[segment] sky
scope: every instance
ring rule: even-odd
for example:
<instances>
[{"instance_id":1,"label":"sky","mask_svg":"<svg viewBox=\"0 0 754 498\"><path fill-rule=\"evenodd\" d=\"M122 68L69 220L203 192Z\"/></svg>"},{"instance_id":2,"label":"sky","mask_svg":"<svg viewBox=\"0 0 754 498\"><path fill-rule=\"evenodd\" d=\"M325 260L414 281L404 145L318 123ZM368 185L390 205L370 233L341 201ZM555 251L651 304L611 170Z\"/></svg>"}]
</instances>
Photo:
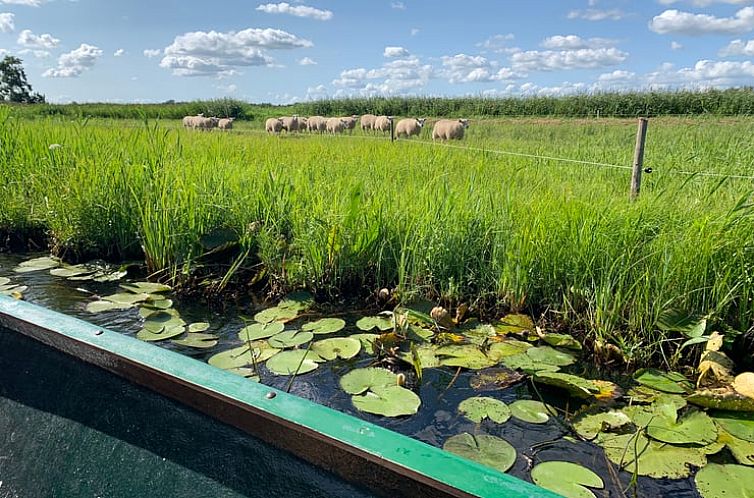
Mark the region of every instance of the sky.
<instances>
[{"instance_id":1,"label":"sky","mask_svg":"<svg viewBox=\"0 0 754 498\"><path fill-rule=\"evenodd\" d=\"M30 84L52 102L153 102L231 97L253 102L286 103L323 98L394 95L466 96L559 95L599 91L754 86L754 0L291 0L284 2L237 0L0 0L0 53L22 57Z\"/></svg>"}]
</instances>

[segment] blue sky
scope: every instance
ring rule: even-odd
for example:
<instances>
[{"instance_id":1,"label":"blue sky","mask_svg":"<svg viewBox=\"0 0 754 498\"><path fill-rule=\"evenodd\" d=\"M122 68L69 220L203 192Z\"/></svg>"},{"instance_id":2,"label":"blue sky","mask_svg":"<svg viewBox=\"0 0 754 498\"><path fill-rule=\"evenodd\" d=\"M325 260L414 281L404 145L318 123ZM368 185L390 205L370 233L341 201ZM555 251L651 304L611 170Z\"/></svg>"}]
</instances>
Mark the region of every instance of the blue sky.
<instances>
[{"instance_id":1,"label":"blue sky","mask_svg":"<svg viewBox=\"0 0 754 498\"><path fill-rule=\"evenodd\" d=\"M240 0L0 0L0 52L23 57L31 85L54 102L80 101L144 102L232 97L250 101L282 103L326 97L373 95L555 95L587 91L686 87L697 88L754 85L754 0L461 0L314 0L279 2Z\"/></svg>"}]
</instances>

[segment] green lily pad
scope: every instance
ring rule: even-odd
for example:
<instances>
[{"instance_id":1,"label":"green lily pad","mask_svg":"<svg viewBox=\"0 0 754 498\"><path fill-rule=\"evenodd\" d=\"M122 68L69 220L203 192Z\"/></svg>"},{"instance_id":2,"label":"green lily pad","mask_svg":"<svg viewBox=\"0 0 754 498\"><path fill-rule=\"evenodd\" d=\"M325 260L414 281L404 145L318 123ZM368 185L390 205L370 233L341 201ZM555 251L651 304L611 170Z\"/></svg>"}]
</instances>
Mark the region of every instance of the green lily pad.
<instances>
[{"instance_id":1,"label":"green lily pad","mask_svg":"<svg viewBox=\"0 0 754 498\"><path fill-rule=\"evenodd\" d=\"M687 400L695 405L707 408L712 408L718 410L744 412L754 412L754 398L742 395L734 390L731 386L725 386L723 387L697 390L687 396Z\"/></svg>"},{"instance_id":2,"label":"green lily pad","mask_svg":"<svg viewBox=\"0 0 754 498\"><path fill-rule=\"evenodd\" d=\"M555 387L561 388L569 392L572 396L584 399L588 399L601 391L592 381L574 375L557 372L539 372L531 378L536 382Z\"/></svg>"},{"instance_id":3,"label":"green lily pad","mask_svg":"<svg viewBox=\"0 0 754 498\"><path fill-rule=\"evenodd\" d=\"M543 424L548 422L550 417L556 415L556 411L551 407L539 401L533 400L517 400L509 406L512 416L522 421L534 424Z\"/></svg>"},{"instance_id":4,"label":"green lily pad","mask_svg":"<svg viewBox=\"0 0 754 498\"><path fill-rule=\"evenodd\" d=\"M158 330L143 328L136 334L136 337L141 340L149 342L155 342L173 338L185 333L185 327L182 325L171 325L169 328L164 326Z\"/></svg>"},{"instance_id":5,"label":"green lily pad","mask_svg":"<svg viewBox=\"0 0 754 498\"><path fill-rule=\"evenodd\" d=\"M443 446L444 450L495 469L501 472L506 472L514 465L516 458L516 450L504 439L489 435L480 435L474 436L467 433L463 433L458 435L450 437Z\"/></svg>"},{"instance_id":6,"label":"green lily pad","mask_svg":"<svg viewBox=\"0 0 754 498\"><path fill-rule=\"evenodd\" d=\"M50 270L50 275L60 277L66 278L79 276L86 275L93 275L97 270L97 268L91 266L85 265L75 265L71 266L67 265L62 265L64 266L57 267Z\"/></svg>"},{"instance_id":7,"label":"green lily pad","mask_svg":"<svg viewBox=\"0 0 754 498\"><path fill-rule=\"evenodd\" d=\"M360 334L353 334L349 336L360 341L363 350L370 354L375 354L374 349L374 345L375 341L380 337L376 334L365 333Z\"/></svg>"},{"instance_id":8,"label":"green lily pad","mask_svg":"<svg viewBox=\"0 0 754 498\"><path fill-rule=\"evenodd\" d=\"M166 311L161 311L151 315L145 320L143 327L148 330L154 333L158 333L163 329L173 328L186 325L185 321L182 319L175 313L170 313Z\"/></svg>"},{"instance_id":9,"label":"green lily pad","mask_svg":"<svg viewBox=\"0 0 754 498\"><path fill-rule=\"evenodd\" d=\"M481 345L490 339L495 337L498 335L496 330L491 324L476 324L471 327L464 327L462 334L471 344Z\"/></svg>"},{"instance_id":10,"label":"green lily pad","mask_svg":"<svg viewBox=\"0 0 754 498\"><path fill-rule=\"evenodd\" d=\"M218 344L218 337L212 334L198 333L191 333L189 329L189 332L185 338L171 341L172 343L188 347L202 349L212 348Z\"/></svg>"},{"instance_id":11,"label":"green lily pad","mask_svg":"<svg viewBox=\"0 0 754 498\"><path fill-rule=\"evenodd\" d=\"M319 364L325 360L315 353L311 351L299 350L292 350L278 353L267 361L266 366L274 375L301 375L312 371L318 368Z\"/></svg>"},{"instance_id":12,"label":"green lily pad","mask_svg":"<svg viewBox=\"0 0 754 498\"><path fill-rule=\"evenodd\" d=\"M313 295L305 291L296 291L287 295L278 303L277 307L283 309L293 310L297 312L305 311L313 306L315 301Z\"/></svg>"},{"instance_id":13,"label":"green lily pad","mask_svg":"<svg viewBox=\"0 0 754 498\"><path fill-rule=\"evenodd\" d=\"M535 361L525 353L505 357L501 359L502 364L511 369L520 370L530 375L537 372L550 371L554 372L559 370L558 366L546 363Z\"/></svg>"},{"instance_id":14,"label":"green lily pad","mask_svg":"<svg viewBox=\"0 0 754 498\"><path fill-rule=\"evenodd\" d=\"M500 368L491 368L479 371L469 379L470 386L475 390L481 391L502 390L523 380L524 376L517 371L507 368L502 367Z\"/></svg>"},{"instance_id":15,"label":"green lily pad","mask_svg":"<svg viewBox=\"0 0 754 498\"><path fill-rule=\"evenodd\" d=\"M509 339L501 342L497 342L490 345L487 351L487 355L492 361L499 362L505 358L525 353L528 349L533 348L531 344L513 339Z\"/></svg>"},{"instance_id":16,"label":"green lily pad","mask_svg":"<svg viewBox=\"0 0 754 498\"><path fill-rule=\"evenodd\" d=\"M353 405L359 410L368 413L390 417L395 417L411 415L417 413L421 402L420 398L412 391L397 385L389 386L373 386L365 394L352 396Z\"/></svg>"},{"instance_id":17,"label":"green lily pad","mask_svg":"<svg viewBox=\"0 0 754 498\"><path fill-rule=\"evenodd\" d=\"M335 358L348 359L357 356L361 349L361 343L356 339L348 337L337 337L321 340L313 343L311 349L321 357L329 361L337 359Z\"/></svg>"},{"instance_id":18,"label":"green lily pad","mask_svg":"<svg viewBox=\"0 0 754 498\"><path fill-rule=\"evenodd\" d=\"M728 412L713 412L714 421L723 429L730 434L740 439L754 443L754 413Z\"/></svg>"},{"instance_id":19,"label":"green lily pad","mask_svg":"<svg viewBox=\"0 0 754 498\"><path fill-rule=\"evenodd\" d=\"M101 299L108 301L116 303L126 304L133 305L146 301L150 296L146 294L126 293L116 293L116 294L105 296Z\"/></svg>"},{"instance_id":20,"label":"green lily pad","mask_svg":"<svg viewBox=\"0 0 754 498\"><path fill-rule=\"evenodd\" d=\"M458 407L459 411L467 418L477 423L481 423L483 419L488 418L494 422L501 424L506 422L511 416L511 411L507 405L503 402L494 398L488 397L472 397L461 402Z\"/></svg>"},{"instance_id":21,"label":"green lily pad","mask_svg":"<svg viewBox=\"0 0 754 498\"><path fill-rule=\"evenodd\" d=\"M149 294L162 293L167 292L173 290L170 286L163 284L159 283L147 282L132 282L125 284L121 284L120 287L134 293L144 293Z\"/></svg>"},{"instance_id":22,"label":"green lily pad","mask_svg":"<svg viewBox=\"0 0 754 498\"><path fill-rule=\"evenodd\" d=\"M227 369L226 371L234 374L240 376L244 377L249 380L259 383L262 380L253 368L240 367L236 368Z\"/></svg>"},{"instance_id":23,"label":"green lily pad","mask_svg":"<svg viewBox=\"0 0 754 498\"><path fill-rule=\"evenodd\" d=\"M738 498L754 498L754 469L745 466L729 464L725 465L717 464L710 464L699 471L695 477L696 488L703 498L719 498L723 497Z\"/></svg>"},{"instance_id":24,"label":"green lily pad","mask_svg":"<svg viewBox=\"0 0 754 498\"><path fill-rule=\"evenodd\" d=\"M170 299L159 299L155 300L151 300L147 302L150 308L158 310L166 310L172 308L174 302Z\"/></svg>"},{"instance_id":25,"label":"green lily pad","mask_svg":"<svg viewBox=\"0 0 754 498\"><path fill-rule=\"evenodd\" d=\"M269 338L284 331L285 325L276 321L271 323L256 323L243 328L238 335L242 341L252 341Z\"/></svg>"},{"instance_id":26,"label":"green lily pad","mask_svg":"<svg viewBox=\"0 0 754 498\"><path fill-rule=\"evenodd\" d=\"M588 440L593 440L602 432L612 431L626 426L632 422L630 417L622 411L612 410L607 412L587 415L582 416L573 422L573 427L580 436Z\"/></svg>"},{"instance_id":27,"label":"green lily pad","mask_svg":"<svg viewBox=\"0 0 754 498\"><path fill-rule=\"evenodd\" d=\"M553 333L548 333L541 337L542 341L550 345L551 346L564 348L573 350L578 351L582 351L582 346L580 342L579 342L570 335Z\"/></svg>"},{"instance_id":28,"label":"green lily pad","mask_svg":"<svg viewBox=\"0 0 754 498\"><path fill-rule=\"evenodd\" d=\"M424 344L415 348L416 357L422 369L431 368L436 368L441 366L440 360L436 355L437 346ZM414 365L414 357L411 351L400 353L400 358L410 364Z\"/></svg>"},{"instance_id":29,"label":"green lily pad","mask_svg":"<svg viewBox=\"0 0 754 498\"><path fill-rule=\"evenodd\" d=\"M596 473L578 464L562 461L549 461L536 465L531 472L531 476L534 483L541 487L559 494L567 498L595 498L594 494L588 487L600 489L604 489L604 482Z\"/></svg>"},{"instance_id":30,"label":"green lily pad","mask_svg":"<svg viewBox=\"0 0 754 498\"><path fill-rule=\"evenodd\" d=\"M46 270L58 267L62 264L59 259L51 257L41 257L25 261L20 264L13 270L18 273L23 273Z\"/></svg>"},{"instance_id":31,"label":"green lily pad","mask_svg":"<svg viewBox=\"0 0 754 498\"><path fill-rule=\"evenodd\" d=\"M209 329L210 328L210 324L206 322L193 322L195 323L191 323L188 327L188 332L191 333L198 333L203 332Z\"/></svg>"},{"instance_id":32,"label":"green lily pad","mask_svg":"<svg viewBox=\"0 0 754 498\"><path fill-rule=\"evenodd\" d=\"M289 330L278 333L268 339L269 344L274 348L284 349L291 348L302 345L312 340L314 336L311 332L305 332L293 330Z\"/></svg>"},{"instance_id":33,"label":"green lily pad","mask_svg":"<svg viewBox=\"0 0 754 498\"><path fill-rule=\"evenodd\" d=\"M566 352L560 351L548 346L542 346L538 347L534 347L527 350L526 353L534 362L547 364L561 367L570 365L575 362L575 357L571 354Z\"/></svg>"},{"instance_id":34,"label":"green lily pad","mask_svg":"<svg viewBox=\"0 0 754 498\"><path fill-rule=\"evenodd\" d=\"M255 314L254 319L256 322L263 323L280 322L284 323L295 319L298 313L298 310L293 308L289 308L271 307Z\"/></svg>"},{"instance_id":35,"label":"green lily pad","mask_svg":"<svg viewBox=\"0 0 754 498\"><path fill-rule=\"evenodd\" d=\"M728 448L738 463L749 466L754 466L754 443L733 436L723 429L719 429L719 435L718 442L728 447Z\"/></svg>"},{"instance_id":36,"label":"green lily pad","mask_svg":"<svg viewBox=\"0 0 754 498\"><path fill-rule=\"evenodd\" d=\"M376 387L382 387L398 385L397 375L387 369L381 368L363 368L353 370L340 378L340 386L347 394L358 395Z\"/></svg>"},{"instance_id":37,"label":"green lily pad","mask_svg":"<svg viewBox=\"0 0 754 498\"><path fill-rule=\"evenodd\" d=\"M4 286L9 284L11 281L11 279L7 277L4 277L0 276L0 286Z\"/></svg>"},{"instance_id":38,"label":"green lily pad","mask_svg":"<svg viewBox=\"0 0 754 498\"><path fill-rule=\"evenodd\" d=\"M128 309L133 307L133 305L125 303L117 303L109 301L101 300L93 301L88 303L86 307L86 311L90 313L98 313L115 310L121 310Z\"/></svg>"},{"instance_id":39,"label":"green lily pad","mask_svg":"<svg viewBox=\"0 0 754 498\"><path fill-rule=\"evenodd\" d=\"M438 348L435 353L440 359L440 365L447 366L460 367L475 370L479 370L493 366L496 362L487 357L477 346L470 344L464 345L451 345Z\"/></svg>"},{"instance_id":40,"label":"green lily pad","mask_svg":"<svg viewBox=\"0 0 754 498\"><path fill-rule=\"evenodd\" d=\"M672 444L692 444L702 446L714 443L718 437L717 429L712 419L706 413L697 411L689 414L677 421L663 416L657 416L652 419L647 426L646 431L647 435L653 439Z\"/></svg>"},{"instance_id":41,"label":"green lily pad","mask_svg":"<svg viewBox=\"0 0 754 498\"><path fill-rule=\"evenodd\" d=\"M356 326L361 330L368 332L376 328L382 331L393 330L393 320L392 315L382 315L363 317L356 322Z\"/></svg>"},{"instance_id":42,"label":"green lily pad","mask_svg":"<svg viewBox=\"0 0 754 498\"><path fill-rule=\"evenodd\" d=\"M125 270L121 271L98 271L93 274L89 275L81 275L72 277L68 277L69 280L92 280L98 282L111 282L119 280L126 276L129 273Z\"/></svg>"},{"instance_id":43,"label":"green lily pad","mask_svg":"<svg viewBox=\"0 0 754 498\"><path fill-rule=\"evenodd\" d=\"M512 333L519 334L529 331L535 331L535 326L532 320L528 315L520 314L510 314L503 317L499 323L495 325L495 327L499 334L503 335Z\"/></svg>"},{"instance_id":44,"label":"green lily pad","mask_svg":"<svg viewBox=\"0 0 754 498\"><path fill-rule=\"evenodd\" d=\"M240 368L250 366L264 362L282 351L279 349L272 348L264 341L257 341L259 342L244 345L218 353L209 358L208 363L218 368L229 370L235 368Z\"/></svg>"},{"instance_id":45,"label":"green lily pad","mask_svg":"<svg viewBox=\"0 0 754 498\"><path fill-rule=\"evenodd\" d=\"M636 372L634 379L641 384L666 393L675 394L685 394L691 391L692 385L682 374L675 372L665 372L654 369L643 369Z\"/></svg>"},{"instance_id":46,"label":"green lily pad","mask_svg":"<svg viewBox=\"0 0 754 498\"><path fill-rule=\"evenodd\" d=\"M337 318L325 318L305 324L301 327L301 331L309 331L316 335L325 334L329 334L337 332L341 330L345 327L346 323L344 320Z\"/></svg>"},{"instance_id":47,"label":"green lily pad","mask_svg":"<svg viewBox=\"0 0 754 498\"><path fill-rule=\"evenodd\" d=\"M604 450L608 458L614 463L630 473L657 478L683 479L688 477L691 473L692 467L703 467L707 462L706 455L702 448L694 448L670 445L655 441L651 441L640 432L635 434L616 435L603 433L598 437L597 442Z\"/></svg>"}]
</instances>

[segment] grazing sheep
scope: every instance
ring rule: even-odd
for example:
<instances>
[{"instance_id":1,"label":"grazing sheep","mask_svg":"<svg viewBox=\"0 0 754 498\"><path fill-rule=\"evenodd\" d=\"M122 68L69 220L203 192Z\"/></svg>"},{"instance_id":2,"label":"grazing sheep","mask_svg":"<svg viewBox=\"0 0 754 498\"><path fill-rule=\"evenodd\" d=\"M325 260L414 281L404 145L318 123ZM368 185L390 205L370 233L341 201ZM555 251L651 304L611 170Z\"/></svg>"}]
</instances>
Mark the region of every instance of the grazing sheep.
<instances>
[{"instance_id":1,"label":"grazing sheep","mask_svg":"<svg viewBox=\"0 0 754 498\"><path fill-rule=\"evenodd\" d=\"M304 131L308 131L308 118L304 117L299 117L298 120L298 130L303 132Z\"/></svg>"},{"instance_id":2,"label":"grazing sheep","mask_svg":"<svg viewBox=\"0 0 754 498\"><path fill-rule=\"evenodd\" d=\"M217 125L218 129L223 130L231 130L233 127L233 122L235 118L230 117L232 118L224 118L219 120Z\"/></svg>"},{"instance_id":3,"label":"grazing sheep","mask_svg":"<svg viewBox=\"0 0 754 498\"><path fill-rule=\"evenodd\" d=\"M293 132L298 131L299 127L298 115L294 115L290 117L284 117L280 118L283 124L283 129L289 133Z\"/></svg>"},{"instance_id":4,"label":"grazing sheep","mask_svg":"<svg viewBox=\"0 0 754 498\"><path fill-rule=\"evenodd\" d=\"M197 127L198 123L198 119L204 117L204 113L200 113L194 116L185 116L183 119L183 126L187 128L195 129Z\"/></svg>"},{"instance_id":5,"label":"grazing sheep","mask_svg":"<svg viewBox=\"0 0 754 498\"><path fill-rule=\"evenodd\" d=\"M344 117L340 118L344 121L347 131L348 130L350 134L355 129L357 122L358 117L357 115L353 115L348 117Z\"/></svg>"},{"instance_id":6,"label":"grazing sheep","mask_svg":"<svg viewBox=\"0 0 754 498\"><path fill-rule=\"evenodd\" d=\"M267 133L274 134L279 134L283 128L283 121L279 118L270 118L266 120L265 127Z\"/></svg>"},{"instance_id":7,"label":"grazing sheep","mask_svg":"<svg viewBox=\"0 0 754 498\"><path fill-rule=\"evenodd\" d=\"M449 140L461 140L464 136L464 131L469 125L468 119L459 119L455 120L441 120L436 123L434 127L432 136L433 140L439 139L444 141Z\"/></svg>"},{"instance_id":8,"label":"grazing sheep","mask_svg":"<svg viewBox=\"0 0 754 498\"><path fill-rule=\"evenodd\" d=\"M311 116L307 121L307 125L308 131L313 132L323 133L326 131L326 127L327 119L321 116Z\"/></svg>"},{"instance_id":9,"label":"grazing sheep","mask_svg":"<svg viewBox=\"0 0 754 498\"><path fill-rule=\"evenodd\" d=\"M346 128L346 124L342 118L333 117L328 119L326 123L326 129L327 133L337 134L344 132Z\"/></svg>"},{"instance_id":10,"label":"grazing sheep","mask_svg":"<svg viewBox=\"0 0 754 498\"><path fill-rule=\"evenodd\" d=\"M376 116L372 114L366 114L361 117L361 127L362 131L370 130L370 131L374 130L374 125L376 118Z\"/></svg>"},{"instance_id":11,"label":"grazing sheep","mask_svg":"<svg viewBox=\"0 0 754 498\"><path fill-rule=\"evenodd\" d=\"M378 116L375 120L373 128L374 130L384 132L389 132L393 118L392 116Z\"/></svg>"},{"instance_id":12,"label":"grazing sheep","mask_svg":"<svg viewBox=\"0 0 754 498\"><path fill-rule=\"evenodd\" d=\"M398 122L395 128L395 133L396 137L400 137L404 134L408 139L412 136L419 136L423 128L426 118L410 118L408 119L403 119Z\"/></svg>"},{"instance_id":13,"label":"grazing sheep","mask_svg":"<svg viewBox=\"0 0 754 498\"><path fill-rule=\"evenodd\" d=\"M208 117L210 118L204 117L199 116L195 118L195 125L194 127L204 131L211 131L211 129L217 127L219 122L219 118L215 117Z\"/></svg>"}]
</instances>

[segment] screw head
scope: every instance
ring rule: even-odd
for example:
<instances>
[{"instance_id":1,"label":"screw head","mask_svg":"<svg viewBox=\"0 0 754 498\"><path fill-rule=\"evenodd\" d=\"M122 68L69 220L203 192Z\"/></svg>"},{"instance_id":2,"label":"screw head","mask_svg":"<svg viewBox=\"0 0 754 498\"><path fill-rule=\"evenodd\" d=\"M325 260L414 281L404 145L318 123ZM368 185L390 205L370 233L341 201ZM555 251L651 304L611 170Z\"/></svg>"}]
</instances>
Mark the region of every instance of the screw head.
<instances>
[{"instance_id":1,"label":"screw head","mask_svg":"<svg viewBox=\"0 0 754 498\"><path fill-rule=\"evenodd\" d=\"M648 174L651 174L653 171L654 170L650 167L648 167L644 169L644 172Z\"/></svg>"},{"instance_id":2,"label":"screw head","mask_svg":"<svg viewBox=\"0 0 754 498\"><path fill-rule=\"evenodd\" d=\"M98 336L103 334L105 332L102 330L97 330L96 332L95 330L95 335Z\"/></svg>"},{"instance_id":3,"label":"screw head","mask_svg":"<svg viewBox=\"0 0 754 498\"><path fill-rule=\"evenodd\" d=\"M267 393L266 396L267 399L274 399L276 397L276 393L272 391L271 391Z\"/></svg>"}]
</instances>

